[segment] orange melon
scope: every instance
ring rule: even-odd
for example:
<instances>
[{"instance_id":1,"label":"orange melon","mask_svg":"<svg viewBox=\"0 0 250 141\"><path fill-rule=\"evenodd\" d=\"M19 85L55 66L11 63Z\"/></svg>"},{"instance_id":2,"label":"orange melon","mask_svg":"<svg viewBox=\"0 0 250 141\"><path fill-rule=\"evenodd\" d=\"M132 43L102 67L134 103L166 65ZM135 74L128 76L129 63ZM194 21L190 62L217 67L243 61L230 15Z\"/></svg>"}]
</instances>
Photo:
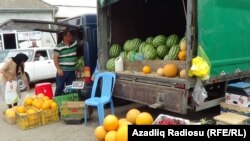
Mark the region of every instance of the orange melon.
<instances>
[{"instance_id":1,"label":"orange melon","mask_svg":"<svg viewBox=\"0 0 250 141\"><path fill-rule=\"evenodd\" d=\"M178 55L179 60L183 60L181 61L186 60L186 51L184 49L182 52L181 50L178 54Z\"/></svg>"},{"instance_id":2,"label":"orange melon","mask_svg":"<svg viewBox=\"0 0 250 141\"><path fill-rule=\"evenodd\" d=\"M168 64L164 66L164 75L168 77L173 77L177 76L178 70L176 65L174 64Z\"/></svg>"},{"instance_id":3,"label":"orange melon","mask_svg":"<svg viewBox=\"0 0 250 141\"><path fill-rule=\"evenodd\" d=\"M151 67L147 65L148 66L144 66L142 71L143 71L144 74L148 74L151 73Z\"/></svg>"}]
</instances>

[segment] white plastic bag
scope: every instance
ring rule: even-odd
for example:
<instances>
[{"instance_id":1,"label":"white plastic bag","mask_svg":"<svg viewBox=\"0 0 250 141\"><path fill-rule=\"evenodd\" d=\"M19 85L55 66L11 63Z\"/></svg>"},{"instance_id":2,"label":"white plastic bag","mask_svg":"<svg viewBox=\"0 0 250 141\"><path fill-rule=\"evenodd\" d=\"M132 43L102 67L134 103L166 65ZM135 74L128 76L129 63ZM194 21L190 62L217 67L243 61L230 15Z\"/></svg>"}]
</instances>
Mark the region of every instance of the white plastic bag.
<instances>
[{"instance_id":1,"label":"white plastic bag","mask_svg":"<svg viewBox=\"0 0 250 141\"><path fill-rule=\"evenodd\" d=\"M194 100L196 104L201 105L203 102L204 104L204 102L207 97L207 92L203 86L201 79L197 78L196 84L195 85L194 90L192 94L193 100Z\"/></svg>"},{"instance_id":2,"label":"white plastic bag","mask_svg":"<svg viewBox=\"0 0 250 141\"><path fill-rule=\"evenodd\" d=\"M7 81L5 91L5 95L4 97L6 104L13 104L18 102L18 98L17 87L17 81Z\"/></svg>"}]
</instances>

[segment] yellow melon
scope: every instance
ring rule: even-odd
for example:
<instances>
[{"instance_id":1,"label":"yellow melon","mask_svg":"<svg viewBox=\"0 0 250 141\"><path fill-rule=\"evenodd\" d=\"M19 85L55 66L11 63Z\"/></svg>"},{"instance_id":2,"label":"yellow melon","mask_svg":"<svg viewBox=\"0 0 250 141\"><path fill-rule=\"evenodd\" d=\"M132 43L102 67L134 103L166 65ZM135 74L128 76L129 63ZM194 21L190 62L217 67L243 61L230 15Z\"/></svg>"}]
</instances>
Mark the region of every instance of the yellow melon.
<instances>
[{"instance_id":1,"label":"yellow melon","mask_svg":"<svg viewBox=\"0 0 250 141\"><path fill-rule=\"evenodd\" d=\"M128 126L123 126L119 128L116 133L116 141L128 141Z\"/></svg>"},{"instance_id":2,"label":"yellow melon","mask_svg":"<svg viewBox=\"0 0 250 141\"><path fill-rule=\"evenodd\" d=\"M116 134L117 131L111 130L113 131L108 131L106 135L105 136L105 141L116 141L116 136L117 132Z\"/></svg>"},{"instance_id":3,"label":"yellow melon","mask_svg":"<svg viewBox=\"0 0 250 141\"><path fill-rule=\"evenodd\" d=\"M15 110L19 113L25 113L26 111L25 107L21 106L20 106Z\"/></svg>"},{"instance_id":4,"label":"yellow melon","mask_svg":"<svg viewBox=\"0 0 250 141\"><path fill-rule=\"evenodd\" d=\"M119 124L118 123L118 118L114 115L110 115L112 114L108 115L104 118L103 123L104 129L107 131L116 130L117 129Z\"/></svg>"},{"instance_id":5,"label":"yellow melon","mask_svg":"<svg viewBox=\"0 0 250 141\"><path fill-rule=\"evenodd\" d=\"M136 124L135 123L137 117L141 112L137 109L131 109L127 112L126 116L126 120L132 123L132 124Z\"/></svg>"},{"instance_id":6,"label":"yellow melon","mask_svg":"<svg viewBox=\"0 0 250 141\"><path fill-rule=\"evenodd\" d=\"M159 76L164 76L164 69L162 68L158 68L157 73Z\"/></svg>"},{"instance_id":7,"label":"yellow melon","mask_svg":"<svg viewBox=\"0 0 250 141\"><path fill-rule=\"evenodd\" d=\"M15 110L11 109L7 109L5 112L5 116L8 118L15 118Z\"/></svg>"},{"instance_id":8,"label":"yellow melon","mask_svg":"<svg viewBox=\"0 0 250 141\"><path fill-rule=\"evenodd\" d=\"M147 112L143 112L139 114L136 119L136 125L152 125L153 121L153 118L151 114Z\"/></svg>"},{"instance_id":9,"label":"yellow melon","mask_svg":"<svg viewBox=\"0 0 250 141\"><path fill-rule=\"evenodd\" d=\"M106 133L107 133L103 126L99 126L95 128L95 136L98 141L103 141L105 138Z\"/></svg>"},{"instance_id":10,"label":"yellow melon","mask_svg":"<svg viewBox=\"0 0 250 141\"><path fill-rule=\"evenodd\" d=\"M179 76L180 78L185 79L186 75L186 70L184 69L180 71Z\"/></svg>"}]
</instances>

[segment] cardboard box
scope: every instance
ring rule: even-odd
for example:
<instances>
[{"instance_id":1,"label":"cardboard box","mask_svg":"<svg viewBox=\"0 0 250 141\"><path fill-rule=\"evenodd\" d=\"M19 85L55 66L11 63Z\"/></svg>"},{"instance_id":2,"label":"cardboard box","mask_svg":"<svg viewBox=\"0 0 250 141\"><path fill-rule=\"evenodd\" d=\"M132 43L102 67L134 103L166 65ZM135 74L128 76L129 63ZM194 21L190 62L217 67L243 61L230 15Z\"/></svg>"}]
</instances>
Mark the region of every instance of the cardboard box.
<instances>
[{"instance_id":1,"label":"cardboard box","mask_svg":"<svg viewBox=\"0 0 250 141\"><path fill-rule=\"evenodd\" d=\"M245 116L233 113L227 112L228 113L224 113L220 115L215 116L214 119L215 121L216 119L217 125L242 125L247 124L247 122L250 118Z\"/></svg>"},{"instance_id":2,"label":"cardboard box","mask_svg":"<svg viewBox=\"0 0 250 141\"><path fill-rule=\"evenodd\" d=\"M249 117L250 117L250 106L249 108L245 107L241 107L234 105L228 104L224 102L223 102L221 103L220 104L220 112L221 114L229 112L234 113L241 115L243 115Z\"/></svg>"},{"instance_id":3,"label":"cardboard box","mask_svg":"<svg viewBox=\"0 0 250 141\"><path fill-rule=\"evenodd\" d=\"M62 103L62 104L60 108L61 108L61 118L64 119L80 119L84 118L84 102L82 101L65 101L63 102Z\"/></svg>"},{"instance_id":4,"label":"cardboard box","mask_svg":"<svg viewBox=\"0 0 250 141\"><path fill-rule=\"evenodd\" d=\"M226 95L226 103L229 104L238 106L243 107L250 107L250 83L240 82L236 82L238 83L229 84L227 90L225 97Z\"/></svg>"}]
</instances>

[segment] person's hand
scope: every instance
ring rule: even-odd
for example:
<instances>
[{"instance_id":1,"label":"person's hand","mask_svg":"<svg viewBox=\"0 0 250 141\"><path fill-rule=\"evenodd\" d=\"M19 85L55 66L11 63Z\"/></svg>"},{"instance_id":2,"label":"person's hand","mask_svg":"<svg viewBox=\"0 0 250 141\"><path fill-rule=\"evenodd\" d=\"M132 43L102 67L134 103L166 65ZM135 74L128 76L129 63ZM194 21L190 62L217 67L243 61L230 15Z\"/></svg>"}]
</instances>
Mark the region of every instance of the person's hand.
<instances>
[{"instance_id":1,"label":"person's hand","mask_svg":"<svg viewBox=\"0 0 250 141\"><path fill-rule=\"evenodd\" d=\"M57 70L58 76L63 76L64 75L62 70L60 69Z\"/></svg>"}]
</instances>

